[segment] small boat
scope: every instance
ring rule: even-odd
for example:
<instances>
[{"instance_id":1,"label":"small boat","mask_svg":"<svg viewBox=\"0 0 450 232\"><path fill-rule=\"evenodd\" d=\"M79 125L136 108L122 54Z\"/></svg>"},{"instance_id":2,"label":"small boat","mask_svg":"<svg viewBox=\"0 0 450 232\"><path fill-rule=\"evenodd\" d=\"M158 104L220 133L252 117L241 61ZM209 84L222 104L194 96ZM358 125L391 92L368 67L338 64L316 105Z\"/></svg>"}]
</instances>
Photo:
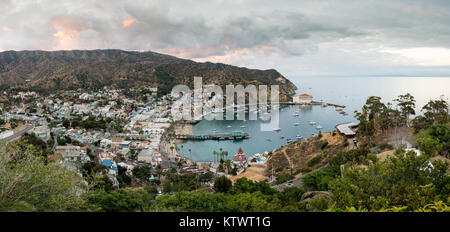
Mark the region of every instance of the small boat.
<instances>
[{"instance_id":1,"label":"small boat","mask_svg":"<svg viewBox=\"0 0 450 232\"><path fill-rule=\"evenodd\" d=\"M239 126L242 128L246 128L246 126L244 125Z\"/></svg>"},{"instance_id":2,"label":"small boat","mask_svg":"<svg viewBox=\"0 0 450 232\"><path fill-rule=\"evenodd\" d=\"M276 131L280 131L282 129L280 128L275 128L272 130Z\"/></svg>"},{"instance_id":3,"label":"small boat","mask_svg":"<svg viewBox=\"0 0 450 232\"><path fill-rule=\"evenodd\" d=\"M302 140L304 138L302 136L298 135L296 137L297 140Z\"/></svg>"},{"instance_id":4,"label":"small boat","mask_svg":"<svg viewBox=\"0 0 450 232\"><path fill-rule=\"evenodd\" d=\"M286 137L283 136L281 137L280 138L280 139L284 139Z\"/></svg>"},{"instance_id":5,"label":"small boat","mask_svg":"<svg viewBox=\"0 0 450 232\"><path fill-rule=\"evenodd\" d=\"M291 139L287 139L287 143L292 143L293 141Z\"/></svg>"},{"instance_id":6,"label":"small boat","mask_svg":"<svg viewBox=\"0 0 450 232\"><path fill-rule=\"evenodd\" d=\"M315 127L317 128L315 129L319 129L317 130L323 129L323 127L319 125Z\"/></svg>"},{"instance_id":7,"label":"small boat","mask_svg":"<svg viewBox=\"0 0 450 232\"><path fill-rule=\"evenodd\" d=\"M337 111L342 111L342 109L338 108L334 109Z\"/></svg>"},{"instance_id":8,"label":"small boat","mask_svg":"<svg viewBox=\"0 0 450 232\"><path fill-rule=\"evenodd\" d=\"M272 142L272 140L268 138L267 137L266 141Z\"/></svg>"},{"instance_id":9,"label":"small boat","mask_svg":"<svg viewBox=\"0 0 450 232\"><path fill-rule=\"evenodd\" d=\"M297 122L298 123L294 123L294 126L297 126L301 124Z\"/></svg>"},{"instance_id":10,"label":"small boat","mask_svg":"<svg viewBox=\"0 0 450 232\"><path fill-rule=\"evenodd\" d=\"M230 125L228 125L227 128L232 128L232 126Z\"/></svg>"},{"instance_id":11,"label":"small boat","mask_svg":"<svg viewBox=\"0 0 450 232\"><path fill-rule=\"evenodd\" d=\"M317 123L315 122L310 120L309 123L311 125L315 125Z\"/></svg>"}]
</instances>

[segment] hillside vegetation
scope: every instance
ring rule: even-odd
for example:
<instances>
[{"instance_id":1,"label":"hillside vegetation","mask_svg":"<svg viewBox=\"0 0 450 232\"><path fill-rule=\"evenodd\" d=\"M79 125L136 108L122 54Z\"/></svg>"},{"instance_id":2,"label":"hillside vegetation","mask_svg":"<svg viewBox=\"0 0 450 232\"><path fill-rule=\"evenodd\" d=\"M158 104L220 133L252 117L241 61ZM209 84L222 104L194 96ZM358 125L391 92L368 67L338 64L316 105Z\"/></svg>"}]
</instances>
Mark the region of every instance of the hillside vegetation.
<instances>
[{"instance_id":1,"label":"hillside vegetation","mask_svg":"<svg viewBox=\"0 0 450 232\"><path fill-rule=\"evenodd\" d=\"M229 84L242 84L269 85L276 84L280 85L281 98L285 99L288 95L293 94L296 87L288 80L275 70L260 70L243 68L224 64L204 63L198 63L193 61L153 52L137 52L117 50L96 50L76 51L54 51L50 52L44 51L8 51L0 53L0 85L4 88L12 86L21 89L29 89L41 92L48 92L63 89L96 88L107 86L122 88L149 86L158 87L162 94L169 92L176 84L185 84L193 88L193 76L202 76L204 84L216 84L222 86Z\"/></svg>"}]
</instances>

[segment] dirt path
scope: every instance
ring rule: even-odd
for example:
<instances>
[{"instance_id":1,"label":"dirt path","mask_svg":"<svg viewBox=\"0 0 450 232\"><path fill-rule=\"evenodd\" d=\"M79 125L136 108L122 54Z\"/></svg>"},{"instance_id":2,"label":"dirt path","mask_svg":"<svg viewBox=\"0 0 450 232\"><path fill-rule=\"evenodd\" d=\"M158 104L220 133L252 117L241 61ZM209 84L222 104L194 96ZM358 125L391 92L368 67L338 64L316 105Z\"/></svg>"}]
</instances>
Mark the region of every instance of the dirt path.
<instances>
[{"instance_id":1,"label":"dirt path","mask_svg":"<svg viewBox=\"0 0 450 232\"><path fill-rule=\"evenodd\" d=\"M230 180L232 181L233 185L235 181L240 178L244 178L244 177L250 180L257 182L264 180L267 176L265 174L266 166L264 165L254 165L250 167L249 166L246 171L238 175L231 177Z\"/></svg>"}]
</instances>

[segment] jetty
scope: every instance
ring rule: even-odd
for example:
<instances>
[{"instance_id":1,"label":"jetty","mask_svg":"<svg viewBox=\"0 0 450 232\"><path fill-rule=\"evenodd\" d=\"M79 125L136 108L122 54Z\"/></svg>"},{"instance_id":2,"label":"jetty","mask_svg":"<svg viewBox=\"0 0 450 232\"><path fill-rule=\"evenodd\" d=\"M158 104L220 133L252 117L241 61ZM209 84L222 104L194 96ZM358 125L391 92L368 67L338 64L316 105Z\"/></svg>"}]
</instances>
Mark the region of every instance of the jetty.
<instances>
[{"instance_id":1,"label":"jetty","mask_svg":"<svg viewBox=\"0 0 450 232\"><path fill-rule=\"evenodd\" d=\"M280 106L281 104L286 105L324 105L331 106L339 108L344 108L347 106L330 103L327 103L314 101L312 101L308 103L304 103L288 102L279 102Z\"/></svg>"},{"instance_id":2,"label":"jetty","mask_svg":"<svg viewBox=\"0 0 450 232\"><path fill-rule=\"evenodd\" d=\"M179 134L174 136L175 139L182 140L238 140L247 139L251 137L246 133L242 132L238 131L240 132L236 132L217 134L195 135L185 134Z\"/></svg>"}]
</instances>

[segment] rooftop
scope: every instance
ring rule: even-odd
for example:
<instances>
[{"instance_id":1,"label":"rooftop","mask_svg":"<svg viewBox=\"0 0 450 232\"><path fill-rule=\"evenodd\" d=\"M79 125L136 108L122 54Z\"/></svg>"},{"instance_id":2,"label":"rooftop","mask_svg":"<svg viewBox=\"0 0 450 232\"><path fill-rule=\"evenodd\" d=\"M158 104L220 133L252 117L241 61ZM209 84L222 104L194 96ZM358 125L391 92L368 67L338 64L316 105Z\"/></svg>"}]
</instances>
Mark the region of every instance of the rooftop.
<instances>
[{"instance_id":1,"label":"rooftop","mask_svg":"<svg viewBox=\"0 0 450 232\"><path fill-rule=\"evenodd\" d=\"M346 123L337 125L336 128L340 133L350 136L351 135L355 135L356 133L351 129L358 126L360 124L351 122L350 123Z\"/></svg>"}]
</instances>

